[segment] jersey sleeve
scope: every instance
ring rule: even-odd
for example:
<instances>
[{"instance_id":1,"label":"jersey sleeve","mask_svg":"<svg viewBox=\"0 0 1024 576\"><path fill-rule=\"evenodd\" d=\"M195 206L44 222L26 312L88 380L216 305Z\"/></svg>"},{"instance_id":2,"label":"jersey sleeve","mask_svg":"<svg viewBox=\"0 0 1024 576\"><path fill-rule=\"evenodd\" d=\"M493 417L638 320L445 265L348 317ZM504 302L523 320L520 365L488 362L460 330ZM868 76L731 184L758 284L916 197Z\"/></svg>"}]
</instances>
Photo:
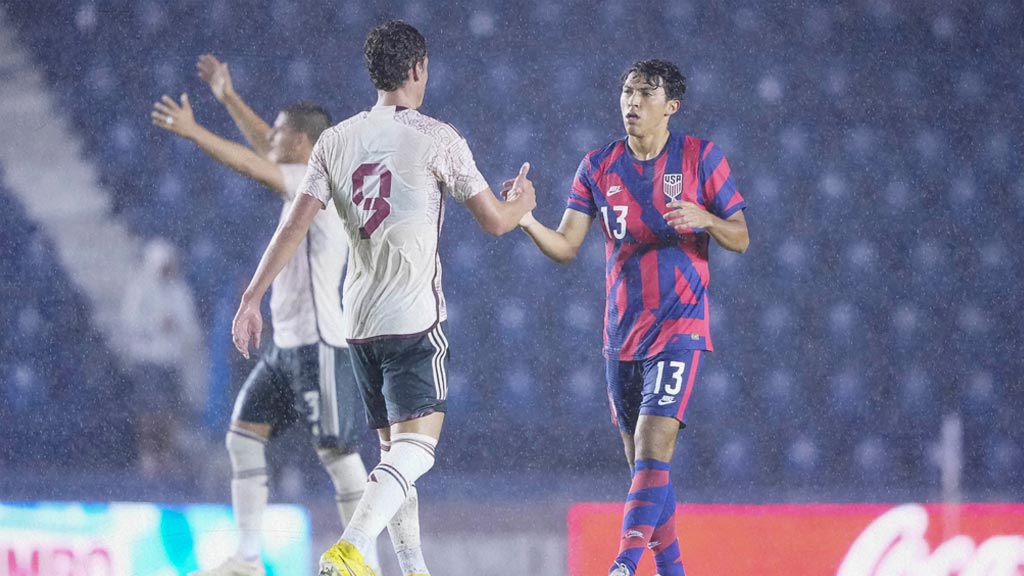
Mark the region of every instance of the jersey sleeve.
<instances>
[{"instance_id":1,"label":"jersey sleeve","mask_svg":"<svg viewBox=\"0 0 1024 576\"><path fill-rule=\"evenodd\" d=\"M727 219L738 211L746 208L745 200L737 189L727 160L719 148L713 143L709 143L706 151L701 160L699 171L700 180L703 184L702 189L704 204L708 211L723 219Z\"/></svg>"},{"instance_id":2,"label":"jersey sleeve","mask_svg":"<svg viewBox=\"0 0 1024 576\"><path fill-rule=\"evenodd\" d=\"M486 180L479 171L467 142L458 132L455 128L448 124L441 123L435 134L433 156L429 159L430 167L436 177L450 192L457 201L464 202L488 187Z\"/></svg>"},{"instance_id":3,"label":"jersey sleeve","mask_svg":"<svg viewBox=\"0 0 1024 576\"><path fill-rule=\"evenodd\" d=\"M590 176L591 162L589 154L581 162L576 172L569 197L567 201L567 209L572 209L583 213L595 218L597 214L597 208L592 191L593 187Z\"/></svg>"},{"instance_id":4,"label":"jersey sleeve","mask_svg":"<svg viewBox=\"0 0 1024 576\"><path fill-rule=\"evenodd\" d=\"M298 188L298 193L310 195L319 200L325 209L331 198L330 182L327 163L327 133L324 133L318 140L312 152L302 180Z\"/></svg>"}]
</instances>

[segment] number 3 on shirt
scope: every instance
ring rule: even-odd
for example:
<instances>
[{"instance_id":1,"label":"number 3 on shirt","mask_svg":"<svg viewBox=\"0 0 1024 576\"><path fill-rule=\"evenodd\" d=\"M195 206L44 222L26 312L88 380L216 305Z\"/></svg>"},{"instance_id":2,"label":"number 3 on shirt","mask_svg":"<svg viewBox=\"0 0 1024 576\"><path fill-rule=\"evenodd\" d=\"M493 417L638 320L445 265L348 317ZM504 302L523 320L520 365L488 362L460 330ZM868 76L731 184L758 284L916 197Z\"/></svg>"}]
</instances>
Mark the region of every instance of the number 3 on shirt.
<instances>
[{"instance_id":1,"label":"number 3 on shirt","mask_svg":"<svg viewBox=\"0 0 1024 576\"><path fill-rule=\"evenodd\" d=\"M391 190L391 173L385 165L376 163L367 163L359 166L352 176L353 195L352 199L353 203L369 214L364 216L363 224L359 229L361 239L368 239L390 213L391 206L388 200ZM376 196L370 196L365 188L365 181L367 176L378 176L378 190Z\"/></svg>"},{"instance_id":2,"label":"number 3 on shirt","mask_svg":"<svg viewBox=\"0 0 1024 576\"><path fill-rule=\"evenodd\" d=\"M618 240L622 240L626 234L626 218L629 206L623 205L621 206L612 206L615 212L615 229L613 230L609 219L608 206L602 206L601 210L608 235Z\"/></svg>"}]
</instances>

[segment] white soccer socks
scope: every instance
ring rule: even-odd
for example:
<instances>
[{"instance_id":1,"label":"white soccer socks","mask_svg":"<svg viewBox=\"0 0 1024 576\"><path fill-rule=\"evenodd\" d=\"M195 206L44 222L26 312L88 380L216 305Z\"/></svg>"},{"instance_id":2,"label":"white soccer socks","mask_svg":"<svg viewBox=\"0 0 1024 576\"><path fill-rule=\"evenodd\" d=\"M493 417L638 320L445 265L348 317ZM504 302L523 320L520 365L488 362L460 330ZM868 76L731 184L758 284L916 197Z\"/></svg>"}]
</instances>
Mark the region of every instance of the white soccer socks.
<instances>
[{"instance_id":1,"label":"white soccer socks","mask_svg":"<svg viewBox=\"0 0 1024 576\"><path fill-rule=\"evenodd\" d=\"M412 433L393 434L390 450L384 453L381 461L370 474L365 493L351 521L342 535L342 539L350 542L364 554L406 501L415 481L433 466L436 440L430 436Z\"/></svg>"},{"instance_id":2,"label":"white soccer socks","mask_svg":"<svg viewBox=\"0 0 1024 576\"><path fill-rule=\"evenodd\" d=\"M239 547L236 555L239 559L249 562L258 561L261 555L262 525L262 516L268 502L267 471L265 453L265 440L254 434L241 429L231 428L226 437L226 446L230 457L233 475L231 483L232 503L237 526L239 530Z\"/></svg>"},{"instance_id":3,"label":"white soccer socks","mask_svg":"<svg viewBox=\"0 0 1024 576\"><path fill-rule=\"evenodd\" d=\"M426 566L422 553L420 538L418 503L418 493L413 483L405 501L388 523L387 528L403 575L410 575L429 576L429 571ZM390 451L392 442L380 440L381 460Z\"/></svg>"},{"instance_id":4,"label":"white soccer socks","mask_svg":"<svg viewBox=\"0 0 1024 576\"><path fill-rule=\"evenodd\" d=\"M317 448L318 456L328 473L335 488L336 498L340 517L343 524L347 526L365 489L367 478L367 472L359 453L343 454L335 449L329 449Z\"/></svg>"},{"instance_id":5,"label":"white soccer socks","mask_svg":"<svg viewBox=\"0 0 1024 576\"><path fill-rule=\"evenodd\" d=\"M335 449L328 449L318 448L316 453L327 471L335 488L337 506L343 527L347 528L363 495L367 482L367 471L359 453L343 454ZM371 545L368 550L364 552L364 557L367 563L376 568L379 564L376 545Z\"/></svg>"},{"instance_id":6,"label":"white soccer socks","mask_svg":"<svg viewBox=\"0 0 1024 576\"><path fill-rule=\"evenodd\" d=\"M429 575L423 556L420 537L418 507L418 493L413 483L406 499L389 522L387 528L403 574Z\"/></svg>"}]
</instances>

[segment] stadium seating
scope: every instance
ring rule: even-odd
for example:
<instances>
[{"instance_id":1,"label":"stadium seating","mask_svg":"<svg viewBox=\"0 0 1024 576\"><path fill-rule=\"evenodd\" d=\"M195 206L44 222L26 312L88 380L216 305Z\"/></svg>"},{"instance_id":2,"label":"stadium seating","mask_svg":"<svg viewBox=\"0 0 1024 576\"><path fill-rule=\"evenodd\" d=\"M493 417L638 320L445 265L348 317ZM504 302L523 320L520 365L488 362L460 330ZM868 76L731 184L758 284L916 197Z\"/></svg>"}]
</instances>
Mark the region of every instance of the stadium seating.
<instances>
[{"instance_id":1,"label":"stadium seating","mask_svg":"<svg viewBox=\"0 0 1024 576\"><path fill-rule=\"evenodd\" d=\"M135 448L130 410L125 398L129 386L107 344L90 323L89 308L60 265L54 250L3 185L3 171L0 165L0 260L4 274L0 275L0 381L0 421L5 429L0 442L0 463L12 471L4 480L16 480L15 470L44 470L119 469L132 459Z\"/></svg>"}]
</instances>

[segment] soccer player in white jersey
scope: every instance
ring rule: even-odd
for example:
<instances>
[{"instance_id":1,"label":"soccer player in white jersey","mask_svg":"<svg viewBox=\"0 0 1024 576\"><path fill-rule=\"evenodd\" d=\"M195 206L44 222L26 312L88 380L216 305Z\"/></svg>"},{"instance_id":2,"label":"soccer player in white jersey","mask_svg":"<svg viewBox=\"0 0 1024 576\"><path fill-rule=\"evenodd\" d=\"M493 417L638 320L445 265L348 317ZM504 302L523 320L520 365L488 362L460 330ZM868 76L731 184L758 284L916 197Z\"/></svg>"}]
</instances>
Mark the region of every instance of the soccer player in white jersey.
<instances>
[{"instance_id":1,"label":"soccer player in white jersey","mask_svg":"<svg viewBox=\"0 0 1024 576\"><path fill-rule=\"evenodd\" d=\"M332 576L366 576L375 574L363 561L374 539L388 523L404 525L409 501L415 503L415 482L434 464L434 451L444 420L448 355L445 300L441 288L441 269L437 249L447 195L464 204L485 231L498 236L515 228L519 219L535 206L535 194L524 164L512 186L516 200L499 201L477 169L467 143L452 126L419 113L429 72L425 39L413 26L394 20L371 30L364 47L365 60L378 94L377 105L324 132L315 147L299 195L284 225L278 229L243 297L233 323L234 346L247 355L250 341L258 345L261 323L259 303L265 290L299 245L310 223L332 200L349 236L351 254L345 284L346 334L370 424L390 447L369 477L366 491L340 540L320 557L320 574ZM421 559L399 556L404 574L427 574ZM398 534L388 526L397 550L403 537L419 540L418 530Z\"/></svg>"},{"instance_id":2,"label":"soccer player in white jersey","mask_svg":"<svg viewBox=\"0 0 1024 576\"><path fill-rule=\"evenodd\" d=\"M273 343L267 346L236 399L226 442L233 471L232 502L240 536L238 551L215 568L194 573L205 576L244 576L265 574L261 558L261 521L268 497L265 445L270 439L301 419L310 431L320 459L334 483L340 516L347 525L365 488L366 469L356 448L361 431L362 405L351 370L344 331L339 289L347 255L347 236L337 216L324 212L314 219L307 235L274 282L271 297ZM279 113L273 126L266 124L234 91L227 65L206 54L198 61L199 76L206 81L251 145L251 149L215 135L196 122L187 95L182 95L180 104L165 95L150 114L154 125L190 140L218 162L264 185L282 198L282 221L298 193L313 146L322 131L332 125L328 115L321 107L307 103L292 104ZM369 562L377 563L371 547Z\"/></svg>"}]
</instances>

